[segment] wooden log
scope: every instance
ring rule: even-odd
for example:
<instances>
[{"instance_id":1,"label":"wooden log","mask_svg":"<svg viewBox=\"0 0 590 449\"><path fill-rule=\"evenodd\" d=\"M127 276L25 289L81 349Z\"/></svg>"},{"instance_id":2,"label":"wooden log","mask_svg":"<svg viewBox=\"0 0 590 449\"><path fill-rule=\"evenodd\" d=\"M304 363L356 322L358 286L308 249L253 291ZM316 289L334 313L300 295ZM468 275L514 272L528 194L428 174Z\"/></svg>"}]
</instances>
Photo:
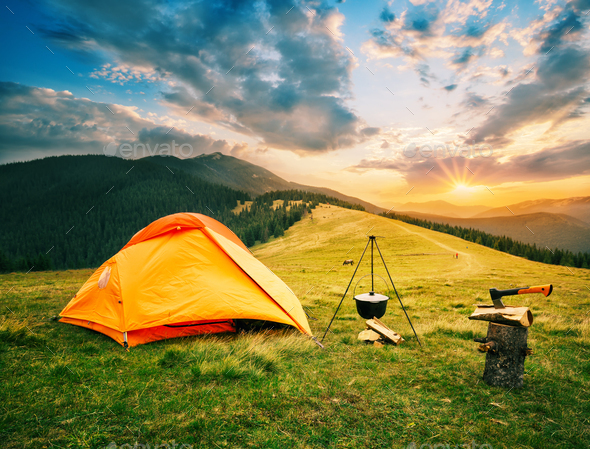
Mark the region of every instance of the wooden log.
<instances>
[{"instance_id":1,"label":"wooden log","mask_svg":"<svg viewBox=\"0 0 590 449\"><path fill-rule=\"evenodd\" d=\"M476 309L469 318L471 320L480 320L521 327L529 327L533 322L533 315L528 307L517 307L507 306L501 309L497 309L492 305L477 305Z\"/></svg>"},{"instance_id":2,"label":"wooden log","mask_svg":"<svg viewBox=\"0 0 590 449\"><path fill-rule=\"evenodd\" d=\"M380 339L381 335L378 333L370 329L366 329L366 330L361 331L358 336L358 339L364 341L369 341L373 342Z\"/></svg>"},{"instance_id":3,"label":"wooden log","mask_svg":"<svg viewBox=\"0 0 590 449\"><path fill-rule=\"evenodd\" d=\"M483 380L489 385L512 389L523 387L524 369L524 362L529 350L527 346L528 328L524 327L509 326L503 324L489 323L485 345L487 349L485 366L483 376Z\"/></svg>"},{"instance_id":4,"label":"wooden log","mask_svg":"<svg viewBox=\"0 0 590 449\"><path fill-rule=\"evenodd\" d=\"M393 331L383 323L379 319L375 317L366 321L367 326L382 336L386 339L397 345L405 340L401 337L401 335Z\"/></svg>"}]
</instances>

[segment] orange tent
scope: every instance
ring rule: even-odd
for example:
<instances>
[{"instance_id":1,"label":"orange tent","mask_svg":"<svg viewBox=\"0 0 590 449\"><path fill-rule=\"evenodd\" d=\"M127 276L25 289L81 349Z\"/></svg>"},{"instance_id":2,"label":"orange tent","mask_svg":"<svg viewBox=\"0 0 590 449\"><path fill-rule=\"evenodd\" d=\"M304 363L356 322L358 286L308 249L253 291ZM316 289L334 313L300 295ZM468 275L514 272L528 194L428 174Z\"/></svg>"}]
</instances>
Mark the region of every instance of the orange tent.
<instances>
[{"instance_id":1,"label":"orange tent","mask_svg":"<svg viewBox=\"0 0 590 449\"><path fill-rule=\"evenodd\" d=\"M126 347L163 339L207 333L230 332L235 331L234 319L251 319L288 324L311 336L311 331L301 304L293 292L263 264L257 260L235 234L221 223L204 215L192 213L179 213L158 219L140 231L115 255L101 265L87 281L60 314L60 321L92 329L104 333Z\"/></svg>"}]
</instances>

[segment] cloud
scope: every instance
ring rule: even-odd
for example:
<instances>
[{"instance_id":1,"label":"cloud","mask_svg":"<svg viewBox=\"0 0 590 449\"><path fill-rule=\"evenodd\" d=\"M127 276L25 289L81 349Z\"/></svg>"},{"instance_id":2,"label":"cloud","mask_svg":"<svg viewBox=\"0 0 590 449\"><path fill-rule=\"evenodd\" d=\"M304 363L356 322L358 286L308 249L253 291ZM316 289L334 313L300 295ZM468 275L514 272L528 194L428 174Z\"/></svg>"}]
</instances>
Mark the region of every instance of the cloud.
<instances>
[{"instance_id":1,"label":"cloud","mask_svg":"<svg viewBox=\"0 0 590 449\"><path fill-rule=\"evenodd\" d=\"M132 145L140 144L155 149L156 145L163 149L162 145L172 145L173 140L177 145L188 144L193 148L194 154L181 153L177 151L176 155L187 157L218 151L228 153L236 148L224 140L216 140L203 135L189 133L181 129L142 118L133 107L94 102L84 98L75 98L70 92L27 86L10 82L0 82L0 162L46 157L51 155L72 154L103 154L104 147L113 141L112 147L125 143ZM150 155L142 150L137 157Z\"/></svg>"},{"instance_id":2,"label":"cloud","mask_svg":"<svg viewBox=\"0 0 590 449\"><path fill-rule=\"evenodd\" d=\"M584 88L580 88L566 92L548 93L543 85L536 84L520 84L510 92L507 102L494 110L487 120L470 135L469 140L474 140L478 143L483 142L498 146L505 146L513 142L512 133L527 125L550 122L553 129L564 122L573 118L569 115L579 108L583 99L588 95Z\"/></svg>"},{"instance_id":3,"label":"cloud","mask_svg":"<svg viewBox=\"0 0 590 449\"><path fill-rule=\"evenodd\" d=\"M475 58L483 55L485 51L485 47L481 46L476 48L471 47L467 47L456 53L454 57L451 61L451 65L461 70L465 69L469 63L471 61Z\"/></svg>"},{"instance_id":4,"label":"cloud","mask_svg":"<svg viewBox=\"0 0 590 449\"><path fill-rule=\"evenodd\" d=\"M583 25L581 22L581 10L579 9L585 2L585 9L590 8L590 2L586 1L573 1L567 3L564 9L553 24L547 27L534 37L533 40L540 43L538 50L539 53L546 53L552 48L559 45L565 40L572 40L579 36L583 29Z\"/></svg>"},{"instance_id":5,"label":"cloud","mask_svg":"<svg viewBox=\"0 0 590 449\"><path fill-rule=\"evenodd\" d=\"M453 189L455 180L474 178L478 185L496 186L504 183L549 181L590 174L590 141L572 141L562 145L546 148L534 153L507 156L494 154L490 157L476 157L468 160L470 169L476 177L466 170L465 159L460 157L450 158L420 158L418 154L414 159L405 158L401 153L387 158L376 157L363 159L357 164L346 169L351 172L362 173L374 170L385 170L400 174L409 185L415 185L432 193L442 193ZM451 151L456 148L451 144Z\"/></svg>"},{"instance_id":6,"label":"cloud","mask_svg":"<svg viewBox=\"0 0 590 449\"><path fill-rule=\"evenodd\" d=\"M413 68L419 76L422 84L428 86L434 78L424 77L419 66L428 66L427 58L439 58L446 62L447 67L457 73L463 72L478 59L485 56L502 57L504 52L499 48L493 46L498 39L507 45L506 20L496 23L484 20L492 0L476 0L465 2L450 0L442 10L432 2L415 2L400 14L395 15L395 21L383 20L383 11L380 15L380 25L370 30L370 39L362 45L362 50L370 58L378 59L389 58L403 58L408 66Z\"/></svg>"},{"instance_id":7,"label":"cloud","mask_svg":"<svg viewBox=\"0 0 590 449\"><path fill-rule=\"evenodd\" d=\"M241 144L235 144L230 151L230 155L240 158L246 156L249 152L248 146L245 142Z\"/></svg>"},{"instance_id":8,"label":"cloud","mask_svg":"<svg viewBox=\"0 0 590 449\"><path fill-rule=\"evenodd\" d=\"M449 92L453 91L459 86L456 84L451 84L443 87L443 88Z\"/></svg>"},{"instance_id":9,"label":"cloud","mask_svg":"<svg viewBox=\"0 0 590 449\"><path fill-rule=\"evenodd\" d=\"M162 101L183 117L192 106L188 118L215 124L258 139L264 145L305 154L330 151L351 146L364 141L366 124L345 102L351 97L351 74L356 62L343 46L340 30L344 17L337 9L322 2L313 4L313 12L292 1L230 2L219 3L195 1L162 3L156 0L119 2L112 0L100 3L48 0L47 7L53 17L63 17L69 26L58 22L44 32L58 42L72 48L91 42L97 54L105 54L115 61L112 66L104 67L92 74L120 83L140 79L157 80L163 77L171 81L171 87L162 86Z\"/></svg>"},{"instance_id":10,"label":"cloud","mask_svg":"<svg viewBox=\"0 0 590 449\"><path fill-rule=\"evenodd\" d=\"M560 125L581 116L581 108L588 95L585 85L587 74L590 70L590 55L588 51L572 44L568 47L555 49L547 55L541 56L536 73L536 80L528 84L522 83L513 88L507 93L505 102L495 108L493 113L469 136L477 142L484 142L498 146L509 145L513 140L511 134L523 127L531 124L550 123L549 131L553 131Z\"/></svg>"},{"instance_id":11,"label":"cloud","mask_svg":"<svg viewBox=\"0 0 590 449\"><path fill-rule=\"evenodd\" d=\"M380 130L380 128L370 127L368 127L361 130L362 134L368 137L371 137L376 135L379 134Z\"/></svg>"},{"instance_id":12,"label":"cloud","mask_svg":"<svg viewBox=\"0 0 590 449\"><path fill-rule=\"evenodd\" d=\"M587 50L581 48L576 46L571 46L556 51L549 57L542 59L536 74L540 82L549 90L568 89L572 87L586 82L588 74L590 71L590 55Z\"/></svg>"},{"instance_id":13,"label":"cloud","mask_svg":"<svg viewBox=\"0 0 590 449\"><path fill-rule=\"evenodd\" d=\"M489 107L490 103L489 99L478 94L473 92L467 92L464 99L461 103L462 109L476 110L480 110L486 107Z\"/></svg>"},{"instance_id":14,"label":"cloud","mask_svg":"<svg viewBox=\"0 0 590 449\"><path fill-rule=\"evenodd\" d=\"M414 69L420 77L421 84L425 86L429 86L431 80L435 80L436 76L432 73L428 64L424 63L419 63L415 65Z\"/></svg>"},{"instance_id":15,"label":"cloud","mask_svg":"<svg viewBox=\"0 0 590 449\"><path fill-rule=\"evenodd\" d=\"M94 70L89 76L95 79L104 79L117 84L123 85L131 81L138 82L144 81L153 82L162 81L170 75L151 68L146 68L138 66L134 67L125 64L117 66L113 66L111 63L106 63L99 69Z\"/></svg>"},{"instance_id":16,"label":"cloud","mask_svg":"<svg viewBox=\"0 0 590 449\"><path fill-rule=\"evenodd\" d=\"M436 5L432 4L420 4L409 10L405 17L403 29L410 31L414 31L421 35L427 36L431 36L433 31L433 25L436 21L440 13L440 11Z\"/></svg>"},{"instance_id":17,"label":"cloud","mask_svg":"<svg viewBox=\"0 0 590 449\"><path fill-rule=\"evenodd\" d=\"M385 6L382 10L379 16L379 18L381 21L386 23L391 22L395 20L395 14L389 10L388 6Z\"/></svg>"}]
</instances>

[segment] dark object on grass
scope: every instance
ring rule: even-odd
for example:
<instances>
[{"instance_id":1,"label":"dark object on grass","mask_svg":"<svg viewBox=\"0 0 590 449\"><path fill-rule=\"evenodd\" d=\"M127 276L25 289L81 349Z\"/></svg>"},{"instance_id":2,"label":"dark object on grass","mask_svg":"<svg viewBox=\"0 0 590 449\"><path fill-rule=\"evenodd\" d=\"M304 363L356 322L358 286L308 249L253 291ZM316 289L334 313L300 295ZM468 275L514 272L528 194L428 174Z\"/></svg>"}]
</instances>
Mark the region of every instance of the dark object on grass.
<instances>
[{"instance_id":1,"label":"dark object on grass","mask_svg":"<svg viewBox=\"0 0 590 449\"><path fill-rule=\"evenodd\" d=\"M259 332L264 331L278 330L282 330L290 328L291 326L281 323L266 321L262 320L248 319L235 319L233 320L236 330L236 332L241 333Z\"/></svg>"}]
</instances>

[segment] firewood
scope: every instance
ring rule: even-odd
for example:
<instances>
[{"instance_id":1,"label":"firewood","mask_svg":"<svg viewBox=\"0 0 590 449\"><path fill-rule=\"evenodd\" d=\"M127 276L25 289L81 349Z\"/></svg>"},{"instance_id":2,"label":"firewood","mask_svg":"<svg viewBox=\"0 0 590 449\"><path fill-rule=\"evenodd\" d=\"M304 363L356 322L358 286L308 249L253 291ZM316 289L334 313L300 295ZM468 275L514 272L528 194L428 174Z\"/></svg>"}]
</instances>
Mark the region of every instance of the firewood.
<instances>
[{"instance_id":1,"label":"firewood","mask_svg":"<svg viewBox=\"0 0 590 449\"><path fill-rule=\"evenodd\" d=\"M395 332L388 327L377 318L373 318L366 321L367 326L382 336L386 339L397 345L405 340L401 337L401 335Z\"/></svg>"},{"instance_id":2,"label":"firewood","mask_svg":"<svg viewBox=\"0 0 590 449\"><path fill-rule=\"evenodd\" d=\"M361 331L358 336L359 341L360 340L367 341L375 341L381 338L380 334L370 329L366 329L366 330Z\"/></svg>"},{"instance_id":3,"label":"firewood","mask_svg":"<svg viewBox=\"0 0 590 449\"><path fill-rule=\"evenodd\" d=\"M533 322L533 315L528 307L517 307L507 306L501 309L496 308L492 305L477 305L476 309L469 318L471 320L479 320L521 327L529 327Z\"/></svg>"}]
</instances>

